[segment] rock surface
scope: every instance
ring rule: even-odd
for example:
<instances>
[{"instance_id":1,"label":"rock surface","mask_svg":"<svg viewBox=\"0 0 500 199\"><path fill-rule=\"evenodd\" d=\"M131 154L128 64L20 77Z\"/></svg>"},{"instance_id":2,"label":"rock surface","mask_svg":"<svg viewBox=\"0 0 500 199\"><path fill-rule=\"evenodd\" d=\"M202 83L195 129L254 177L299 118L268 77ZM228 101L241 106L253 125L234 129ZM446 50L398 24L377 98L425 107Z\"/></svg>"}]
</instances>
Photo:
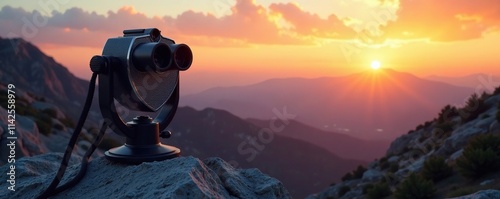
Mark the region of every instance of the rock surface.
<instances>
[{"instance_id":1,"label":"rock surface","mask_svg":"<svg viewBox=\"0 0 500 199\"><path fill-rule=\"evenodd\" d=\"M57 195L53 198L174 198L291 198L281 182L262 173L257 169L235 169L223 160L219 158L209 158L203 161L193 157L182 157L158 162L144 163L137 165L128 165L113 163L102 157L91 161L87 173L80 183L68 190ZM34 198L46 188L54 176L59 164L62 154L50 153L29 158L20 159L16 164L16 191L12 192L6 189L0 189L0 198ZM63 180L60 185L64 183L78 171L79 167L77 159L72 159L73 166L69 167ZM7 164L0 168L1 173L6 173L8 169ZM7 187L6 181L0 181L0 187Z\"/></svg>"},{"instance_id":2,"label":"rock surface","mask_svg":"<svg viewBox=\"0 0 500 199\"><path fill-rule=\"evenodd\" d=\"M2 107L0 107L0 115L5 116L0 118L0 144L1 148L0 153L0 165L5 164L10 153L6 146L13 140L7 138L13 136L17 137L16 142L15 140L16 159L19 159L20 157L37 155L38 154L45 153L47 150L45 146L41 140L41 136L39 132L35 122L31 118L20 115L16 115L15 135L11 135L7 132L9 132L8 125L9 123L6 116L8 115L7 111Z\"/></svg>"},{"instance_id":3,"label":"rock surface","mask_svg":"<svg viewBox=\"0 0 500 199\"><path fill-rule=\"evenodd\" d=\"M453 198L451 199L491 199L500 198L500 191L498 190L483 190L472 194L464 196Z\"/></svg>"}]
</instances>

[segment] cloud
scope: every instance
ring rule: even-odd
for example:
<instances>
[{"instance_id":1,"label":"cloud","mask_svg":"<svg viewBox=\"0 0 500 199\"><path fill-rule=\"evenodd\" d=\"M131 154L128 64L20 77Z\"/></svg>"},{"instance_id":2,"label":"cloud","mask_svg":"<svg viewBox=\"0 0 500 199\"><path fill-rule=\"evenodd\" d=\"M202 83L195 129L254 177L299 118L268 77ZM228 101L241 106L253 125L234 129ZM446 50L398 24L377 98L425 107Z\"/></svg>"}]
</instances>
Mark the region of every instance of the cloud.
<instances>
[{"instance_id":1,"label":"cloud","mask_svg":"<svg viewBox=\"0 0 500 199\"><path fill-rule=\"evenodd\" d=\"M382 43L387 40L399 40L430 39L436 41L453 41L479 38L489 31L498 31L500 22L500 7L497 0L472 1L468 0L443 0L439 1L429 0L378 0L399 9L395 18L381 23L377 23L375 28L379 29L383 34L371 34L366 28L360 30L358 26L369 24L367 18L359 22L349 19L341 19L334 14L322 18L317 14L303 10L299 5L291 3L274 3L266 7L258 4L252 0L238 0L231 8L231 12L221 17L216 17L212 14L192 11L188 10L175 17L166 16L160 17L149 17L130 6L123 7L116 11L110 11L105 15L87 11L80 8L72 8L63 12L53 11L50 16L43 15L38 11L25 11L24 9L5 6L0 11L0 36L15 37L22 37L33 42L54 44L102 47L108 38L122 35L122 30L134 28L156 27L162 30L162 34L181 42L193 45L214 46L246 46L254 44L303 45L311 45L324 38L349 40L356 39L367 44ZM369 0L370 6L376 7L376 1Z\"/></svg>"},{"instance_id":2,"label":"cloud","mask_svg":"<svg viewBox=\"0 0 500 199\"><path fill-rule=\"evenodd\" d=\"M271 19L267 9L261 5L256 5L254 1L246 0L238 0L235 6L232 7L232 14L218 18L213 15L191 11L187 11L178 16L175 21L176 22L175 26L181 33L190 35L214 37L235 39L244 41L250 43L279 44L297 44L310 43L300 38L288 34L277 26L277 24Z\"/></svg>"},{"instance_id":3,"label":"cloud","mask_svg":"<svg viewBox=\"0 0 500 199\"><path fill-rule=\"evenodd\" d=\"M390 22L387 26L383 28L386 37L402 39L428 38L435 41L447 41L466 40L480 38L487 32L499 28L500 20L500 8L498 0L483 0L479 1L463 0L442 0L438 1L432 0L400 0L400 9L398 12L398 20L394 22Z\"/></svg>"},{"instance_id":4,"label":"cloud","mask_svg":"<svg viewBox=\"0 0 500 199\"><path fill-rule=\"evenodd\" d=\"M346 26L336 15L332 14L326 19L321 19L317 14L313 14L305 11L301 9L298 5L293 3L289 3L285 4L280 3L278 4L271 4L270 7L271 10L279 14L287 21L293 25L293 30L302 35L309 35L322 37L337 38L352 38L355 33L352 29Z\"/></svg>"}]
</instances>

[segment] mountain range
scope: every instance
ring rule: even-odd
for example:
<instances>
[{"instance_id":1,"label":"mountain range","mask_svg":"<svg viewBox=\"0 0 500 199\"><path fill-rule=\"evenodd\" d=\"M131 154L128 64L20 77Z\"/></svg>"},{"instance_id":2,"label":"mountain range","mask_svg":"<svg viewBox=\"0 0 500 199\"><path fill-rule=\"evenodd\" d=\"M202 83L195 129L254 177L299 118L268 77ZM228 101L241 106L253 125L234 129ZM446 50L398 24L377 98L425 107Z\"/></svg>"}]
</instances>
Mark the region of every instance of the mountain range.
<instances>
[{"instance_id":1,"label":"mountain range","mask_svg":"<svg viewBox=\"0 0 500 199\"><path fill-rule=\"evenodd\" d=\"M475 89L455 86L445 83L423 79L408 73L399 72L391 69L382 69L369 71L338 77L327 77L310 79L300 78L273 79L247 86L213 88L196 94L182 96L180 104L200 109L211 107L226 110L242 118L252 118L268 120L274 117L272 109L286 107L291 114L298 115L295 119L306 124L322 130L347 134L359 138L371 140L391 140L405 133L427 119L435 117L441 108L446 104L461 105Z\"/></svg>"},{"instance_id":2,"label":"mountain range","mask_svg":"<svg viewBox=\"0 0 500 199\"><path fill-rule=\"evenodd\" d=\"M464 76L458 77L454 77L434 75L423 77L426 79L434 81L438 81L461 87L466 87L475 89L478 91L485 91L492 92L496 86L500 85L500 76L495 76L491 74L479 73L475 73L477 74L472 74Z\"/></svg>"}]
</instances>

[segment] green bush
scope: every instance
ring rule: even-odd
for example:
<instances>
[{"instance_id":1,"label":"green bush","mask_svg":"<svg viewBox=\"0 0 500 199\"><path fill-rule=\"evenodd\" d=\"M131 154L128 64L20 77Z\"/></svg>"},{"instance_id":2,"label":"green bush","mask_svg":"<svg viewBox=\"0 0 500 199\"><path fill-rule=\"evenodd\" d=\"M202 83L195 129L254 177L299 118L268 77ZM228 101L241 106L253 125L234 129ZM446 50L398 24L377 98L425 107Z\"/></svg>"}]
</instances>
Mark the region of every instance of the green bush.
<instances>
[{"instance_id":1,"label":"green bush","mask_svg":"<svg viewBox=\"0 0 500 199\"><path fill-rule=\"evenodd\" d=\"M392 193L387 183L381 183L374 185L372 188L368 188L367 193L367 198L372 199L381 199L391 195Z\"/></svg>"},{"instance_id":2,"label":"green bush","mask_svg":"<svg viewBox=\"0 0 500 199\"><path fill-rule=\"evenodd\" d=\"M500 157L496 152L491 149L484 150L480 149L469 149L464 151L461 157L456 162L460 173L465 177L473 179L481 177L491 172L496 171L500 168Z\"/></svg>"},{"instance_id":3,"label":"green bush","mask_svg":"<svg viewBox=\"0 0 500 199\"><path fill-rule=\"evenodd\" d=\"M483 134L471 139L465 148L461 157L457 159L457 164L459 171L464 177L471 178L478 178L484 175L497 170L500 169L500 136L491 134Z\"/></svg>"},{"instance_id":4,"label":"green bush","mask_svg":"<svg viewBox=\"0 0 500 199\"><path fill-rule=\"evenodd\" d=\"M51 134L52 130L52 124L53 126L52 118L42 113L40 113L36 115L35 114L34 119L36 124L38 128L40 133L47 136Z\"/></svg>"},{"instance_id":5,"label":"green bush","mask_svg":"<svg viewBox=\"0 0 500 199\"><path fill-rule=\"evenodd\" d=\"M352 173L350 172L349 172L345 174L341 179L342 183L343 182L353 179Z\"/></svg>"},{"instance_id":6,"label":"green bush","mask_svg":"<svg viewBox=\"0 0 500 199\"><path fill-rule=\"evenodd\" d=\"M362 194L367 194L369 189L373 188L375 186L372 184L367 184L363 186L362 189Z\"/></svg>"},{"instance_id":7,"label":"green bush","mask_svg":"<svg viewBox=\"0 0 500 199\"><path fill-rule=\"evenodd\" d=\"M66 127L75 128L76 125L74 121L71 119L67 117L63 118L65 119L60 119L60 122L66 126Z\"/></svg>"},{"instance_id":8,"label":"green bush","mask_svg":"<svg viewBox=\"0 0 500 199\"><path fill-rule=\"evenodd\" d=\"M447 164L446 163L444 158L436 156L431 156L433 157L428 158L424 163L422 171L422 176L426 179L434 181L432 182L437 182L448 177L452 174L453 171L451 167Z\"/></svg>"},{"instance_id":9,"label":"green bush","mask_svg":"<svg viewBox=\"0 0 500 199\"><path fill-rule=\"evenodd\" d=\"M459 115L457 108L453 106L449 105L448 105L444 107L440 112L437 119L438 123L443 123L448 121L452 118Z\"/></svg>"},{"instance_id":10,"label":"green bush","mask_svg":"<svg viewBox=\"0 0 500 199\"><path fill-rule=\"evenodd\" d=\"M356 170L353 171L353 175L354 179L357 179L362 178L362 177L364 173L367 169L361 165L359 165Z\"/></svg>"},{"instance_id":11,"label":"green bush","mask_svg":"<svg viewBox=\"0 0 500 199\"><path fill-rule=\"evenodd\" d=\"M41 111L42 113L49 116L53 118L57 118L57 111L53 109L45 109Z\"/></svg>"},{"instance_id":12,"label":"green bush","mask_svg":"<svg viewBox=\"0 0 500 199\"><path fill-rule=\"evenodd\" d=\"M436 190L433 185L432 181L427 180L420 176L414 173L410 174L396 189L396 190L394 194L395 198L400 199L427 199L433 197L434 194Z\"/></svg>"},{"instance_id":13,"label":"green bush","mask_svg":"<svg viewBox=\"0 0 500 199\"><path fill-rule=\"evenodd\" d=\"M390 165L388 162L388 161L387 157L384 157L380 159L379 164L379 165L382 171L383 170L388 169Z\"/></svg>"},{"instance_id":14,"label":"green bush","mask_svg":"<svg viewBox=\"0 0 500 199\"><path fill-rule=\"evenodd\" d=\"M355 170L351 172L344 175L341 179L343 181L351 180L356 179L360 179L363 175L363 174L367 169L361 165L359 165Z\"/></svg>"},{"instance_id":15,"label":"green bush","mask_svg":"<svg viewBox=\"0 0 500 199\"><path fill-rule=\"evenodd\" d=\"M479 149L484 150L491 149L497 153L499 156L500 154L500 137L499 135L489 134L481 134L471 139L465 148L466 149Z\"/></svg>"},{"instance_id":16,"label":"green bush","mask_svg":"<svg viewBox=\"0 0 500 199\"><path fill-rule=\"evenodd\" d=\"M399 169L399 164L396 162L392 162L391 164L390 162L389 171L390 172L394 173L397 172Z\"/></svg>"},{"instance_id":17,"label":"green bush","mask_svg":"<svg viewBox=\"0 0 500 199\"><path fill-rule=\"evenodd\" d=\"M487 109L483 98L478 97L478 96L475 92L468 100L463 108L459 110L459 115L460 113L462 123L465 123L473 120L477 118L483 111Z\"/></svg>"},{"instance_id":18,"label":"green bush","mask_svg":"<svg viewBox=\"0 0 500 199\"><path fill-rule=\"evenodd\" d=\"M496 88L495 89L493 93L493 95L495 95L500 94L500 86Z\"/></svg>"},{"instance_id":19,"label":"green bush","mask_svg":"<svg viewBox=\"0 0 500 199\"><path fill-rule=\"evenodd\" d=\"M341 197L351 190L352 189L348 186L344 186L346 185L342 186L339 188L338 195L338 197Z\"/></svg>"}]
</instances>

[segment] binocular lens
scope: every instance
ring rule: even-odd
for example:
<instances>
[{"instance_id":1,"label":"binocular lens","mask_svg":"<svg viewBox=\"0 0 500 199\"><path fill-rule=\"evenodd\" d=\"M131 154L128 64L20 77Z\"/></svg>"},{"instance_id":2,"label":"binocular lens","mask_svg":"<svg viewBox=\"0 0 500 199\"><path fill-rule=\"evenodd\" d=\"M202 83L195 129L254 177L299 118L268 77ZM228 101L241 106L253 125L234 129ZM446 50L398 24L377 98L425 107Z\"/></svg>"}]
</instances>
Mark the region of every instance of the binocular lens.
<instances>
[{"instance_id":1,"label":"binocular lens","mask_svg":"<svg viewBox=\"0 0 500 199\"><path fill-rule=\"evenodd\" d=\"M170 48L166 45L157 45L157 48L154 50L153 55L153 60L158 69L162 70L167 70L170 64L171 60L170 58L171 58L170 54L171 54Z\"/></svg>"},{"instance_id":2,"label":"binocular lens","mask_svg":"<svg viewBox=\"0 0 500 199\"><path fill-rule=\"evenodd\" d=\"M183 71L188 69L192 63L193 57L191 49L187 45L183 44L175 44L169 45L162 43L147 43L141 44L137 46L133 53L133 60L135 67L142 71L151 70L161 72L174 69Z\"/></svg>"},{"instance_id":3,"label":"binocular lens","mask_svg":"<svg viewBox=\"0 0 500 199\"><path fill-rule=\"evenodd\" d=\"M137 46L133 53L133 61L136 68L143 71L149 70L153 69L155 71L160 71L160 72L168 70L171 64L172 57L172 53L168 45L161 43L145 43Z\"/></svg>"},{"instance_id":4,"label":"binocular lens","mask_svg":"<svg viewBox=\"0 0 500 199\"><path fill-rule=\"evenodd\" d=\"M190 48L187 45L183 44L178 44L174 46L174 62L176 65L178 69L183 71L188 69L191 66L193 58L192 52Z\"/></svg>"}]
</instances>

